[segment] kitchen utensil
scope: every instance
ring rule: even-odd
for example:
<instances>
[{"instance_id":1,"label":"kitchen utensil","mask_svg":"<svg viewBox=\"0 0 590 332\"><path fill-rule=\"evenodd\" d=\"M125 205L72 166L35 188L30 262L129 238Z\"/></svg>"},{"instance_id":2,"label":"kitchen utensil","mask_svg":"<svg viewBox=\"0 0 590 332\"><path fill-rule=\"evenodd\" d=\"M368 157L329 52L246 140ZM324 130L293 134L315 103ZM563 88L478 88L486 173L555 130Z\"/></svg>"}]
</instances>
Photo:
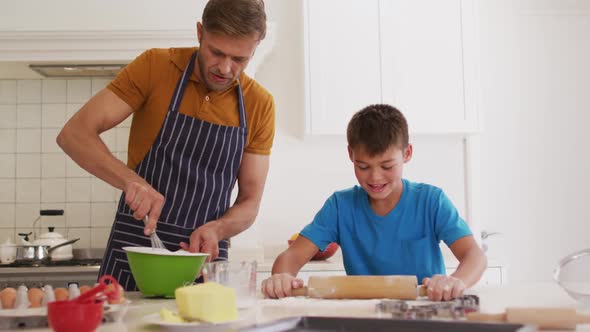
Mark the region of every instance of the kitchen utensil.
<instances>
[{"instance_id":1,"label":"kitchen utensil","mask_svg":"<svg viewBox=\"0 0 590 332\"><path fill-rule=\"evenodd\" d=\"M126 253L133 276L140 291L147 297L162 296L170 298L174 298L174 292L176 288L193 283L199 274L208 254L204 253L193 253L182 250L172 252L165 249L157 249L146 247L122 247Z\"/></svg>"},{"instance_id":2,"label":"kitchen utensil","mask_svg":"<svg viewBox=\"0 0 590 332\"><path fill-rule=\"evenodd\" d=\"M292 296L307 296L311 298L336 299L365 299L386 298L406 300L414 300L419 296L426 296L426 288L418 285L416 276L389 275L391 276L331 276L327 277L313 276L309 277L307 287L292 290Z\"/></svg>"},{"instance_id":3,"label":"kitchen utensil","mask_svg":"<svg viewBox=\"0 0 590 332\"><path fill-rule=\"evenodd\" d=\"M511 323L534 324L540 329L560 329L575 330L577 324L586 324L590 323L590 315L585 315L579 314L574 308L544 307L539 308L507 308L504 313L495 314L473 313L467 314L467 319L471 321L488 322L506 322Z\"/></svg>"},{"instance_id":4,"label":"kitchen utensil","mask_svg":"<svg viewBox=\"0 0 590 332\"><path fill-rule=\"evenodd\" d=\"M424 305L424 302L388 299L380 301L375 307L378 317L383 318L403 319L407 320L426 319L463 319L468 313L475 312L479 312L479 298L477 295L470 294L463 295L450 301L434 301Z\"/></svg>"},{"instance_id":5,"label":"kitchen utensil","mask_svg":"<svg viewBox=\"0 0 590 332\"><path fill-rule=\"evenodd\" d=\"M114 300L118 299L120 295L118 286L119 286L118 282L112 276L108 275L103 275L99 280L98 284L84 293L69 302L76 302L80 303L89 302L109 300ZM106 283L107 279L112 284L114 284L113 291L106 293L104 292L109 284Z\"/></svg>"},{"instance_id":6,"label":"kitchen utensil","mask_svg":"<svg viewBox=\"0 0 590 332\"><path fill-rule=\"evenodd\" d=\"M10 264L14 262L16 258L16 250L17 246L9 239L7 239L6 242L0 245L0 263L3 264Z\"/></svg>"},{"instance_id":7,"label":"kitchen utensil","mask_svg":"<svg viewBox=\"0 0 590 332\"><path fill-rule=\"evenodd\" d=\"M64 246L70 245L81 239L78 238L61 243L54 246L42 245L21 245L17 246L17 250L16 261L22 262L39 263L45 261L50 260L51 254L54 250Z\"/></svg>"},{"instance_id":8,"label":"kitchen utensil","mask_svg":"<svg viewBox=\"0 0 590 332\"><path fill-rule=\"evenodd\" d=\"M201 272L205 282L215 282L225 286L233 288L236 296L236 303L238 308L248 308L254 306L256 302L256 281L257 261L252 261L248 262L244 261L240 262L220 261L216 262L210 262L205 264Z\"/></svg>"},{"instance_id":9,"label":"kitchen utensil","mask_svg":"<svg viewBox=\"0 0 590 332\"><path fill-rule=\"evenodd\" d=\"M561 260L554 271L554 278L558 283L570 296L586 305L590 305L590 248L572 253Z\"/></svg>"},{"instance_id":10,"label":"kitchen utensil","mask_svg":"<svg viewBox=\"0 0 590 332\"><path fill-rule=\"evenodd\" d=\"M150 235L151 247L154 248L162 249L166 249L165 245L163 243L158 236L155 230L154 228L154 230ZM144 221L147 225L148 221L148 217L147 214L144 218Z\"/></svg>"},{"instance_id":11,"label":"kitchen utensil","mask_svg":"<svg viewBox=\"0 0 590 332\"><path fill-rule=\"evenodd\" d=\"M76 241L65 244L68 240L60 234L54 231L55 227L48 227L48 232L40 235L33 242L32 240L32 245L40 245L52 247L54 248L50 254L51 260L56 261L71 260L73 257L73 246L70 244Z\"/></svg>"},{"instance_id":12,"label":"kitchen utensil","mask_svg":"<svg viewBox=\"0 0 590 332\"><path fill-rule=\"evenodd\" d=\"M100 324L103 316L103 302L95 302L79 303L71 301L55 301L47 304L47 319L50 327L56 332L65 332L86 331L90 332L95 331Z\"/></svg>"}]
</instances>

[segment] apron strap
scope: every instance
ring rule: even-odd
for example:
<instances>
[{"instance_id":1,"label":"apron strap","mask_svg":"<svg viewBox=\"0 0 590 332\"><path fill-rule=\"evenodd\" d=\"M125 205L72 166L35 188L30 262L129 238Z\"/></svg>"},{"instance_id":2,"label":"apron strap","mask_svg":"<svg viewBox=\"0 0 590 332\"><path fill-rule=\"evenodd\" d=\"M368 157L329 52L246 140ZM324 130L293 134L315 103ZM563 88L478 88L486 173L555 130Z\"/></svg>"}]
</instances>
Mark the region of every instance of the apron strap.
<instances>
[{"instance_id":1,"label":"apron strap","mask_svg":"<svg viewBox=\"0 0 590 332\"><path fill-rule=\"evenodd\" d=\"M243 95L240 83L238 79L238 83L236 87L236 92L238 100L238 109L240 121L240 127L244 127L247 134L247 125L245 108L243 99Z\"/></svg>"},{"instance_id":2,"label":"apron strap","mask_svg":"<svg viewBox=\"0 0 590 332\"><path fill-rule=\"evenodd\" d=\"M185 69L181 77L178 81L176 86L175 91L170 103L169 110L171 112L178 112L182 98L183 98L186 87L190 79L190 76L193 70L197 52L194 52L191 57L190 61L188 65Z\"/></svg>"},{"instance_id":3,"label":"apron strap","mask_svg":"<svg viewBox=\"0 0 590 332\"><path fill-rule=\"evenodd\" d=\"M194 67L194 63L198 52L194 52L192 55L189 63L185 69L181 77L178 81L176 86L174 95L170 102L169 111L172 112L178 112L186 87L190 81L190 77ZM245 108L243 99L243 95L240 83L238 79L238 83L236 87L236 91L238 102L238 107L240 126L241 127L245 128L247 134L247 125Z\"/></svg>"}]
</instances>

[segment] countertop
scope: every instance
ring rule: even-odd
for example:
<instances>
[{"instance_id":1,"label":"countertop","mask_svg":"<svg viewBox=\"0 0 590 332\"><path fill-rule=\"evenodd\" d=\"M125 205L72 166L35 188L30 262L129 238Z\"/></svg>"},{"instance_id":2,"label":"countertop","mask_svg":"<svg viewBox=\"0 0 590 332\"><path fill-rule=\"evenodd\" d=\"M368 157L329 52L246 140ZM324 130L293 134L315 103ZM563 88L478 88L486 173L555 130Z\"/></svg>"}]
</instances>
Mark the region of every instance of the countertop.
<instances>
[{"instance_id":1,"label":"countertop","mask_svg":"<svg viewBox=\"0 0 590 332\"><path fill-rule=\"evenodd\" d=\"M310 315L321 316L366 317L377 317L374 309L379 300L327 300L300 298L287 298L279 300L259 299L256 306L248 310L241 311L240 315L244 318L240 324L262 323L281 318ZM472 289L467 293L479 295L481 312L494 313L504 311L506 307L572 307L582 309L580 305L571 298L556 284L552 282L537 282L539 283L515 284L500 286L483 286ZM97 331L102 332L110 332L159 331L162 327L146 324L143 320L144 316L159 312L162 307L174 309L174 300L164 299L143 299L139 293L130 293L126 295L131 301L128 311L122 322L102 324ZM579 325L577 331L590 332L590 325ZM50 331L47 329L35 329L30 331Z\"/></svg>"}]
</instances>

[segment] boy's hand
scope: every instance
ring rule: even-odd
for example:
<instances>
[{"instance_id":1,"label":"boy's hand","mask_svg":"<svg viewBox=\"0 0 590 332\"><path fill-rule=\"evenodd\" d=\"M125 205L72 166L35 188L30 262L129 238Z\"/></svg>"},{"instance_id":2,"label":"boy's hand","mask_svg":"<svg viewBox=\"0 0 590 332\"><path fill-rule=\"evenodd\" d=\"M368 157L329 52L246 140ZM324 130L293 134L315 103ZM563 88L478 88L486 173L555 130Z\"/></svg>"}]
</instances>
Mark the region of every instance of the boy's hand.
<instances>
[{"instance_id":1,"label":"boy's hand","mask_svg":"<svg viewBox=\"0 0 590 332\"><path fill-rule=\"evenodd\" d=\"M427 292L429 300L438 301L444 300L445 301L451 300L460 296L461 296L466 288L465 283L460 279L455 277L443 275L435 275L430 278L423 278L422 284L427 288Z\"/></svg>"},{"instance_id":2,"label":"boy's hand","mask_svg":"<svg viewBox=\"0 0 590 332\"><path fill-rule=\"evenodd\" d=\"M265 280L263 280L261 286L261 290L265 298L281 298L291 296L292 292L292 289L301 288L303 285L303 280L296 278L291 275L287 273L281 273L279 274L275 274Z\"/></svg>"}]
</instances>

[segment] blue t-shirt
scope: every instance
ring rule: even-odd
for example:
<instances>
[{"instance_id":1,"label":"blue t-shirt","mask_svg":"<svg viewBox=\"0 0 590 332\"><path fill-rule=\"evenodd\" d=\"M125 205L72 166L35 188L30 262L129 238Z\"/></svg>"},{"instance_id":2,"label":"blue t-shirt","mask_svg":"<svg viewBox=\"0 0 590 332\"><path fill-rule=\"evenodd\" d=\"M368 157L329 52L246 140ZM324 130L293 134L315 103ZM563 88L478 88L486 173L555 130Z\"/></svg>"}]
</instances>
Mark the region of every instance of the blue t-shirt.
<instances>
[{"instance_id":1,"label":"blue t-shirt","mask_svg":"<svg viewBox=\"0 0 590 332\"><path fill-rule=\"evenodd\" d=\"M348 275L417 275L419 284L424 277L429 277L435 274L445 274L445 267L439 243L442 239L448 247L458 239L472 234L468 227L451 202L441 189L431 185L413 182L403 179L403 191L397 206L385 216L378 216L370 207L368 195L365 190L358 186L334 193L325 203L312 222L303 229L301 234L323 250L332 242L337 242L341 247L345 269Z\"/></svg>"}]
</instances>

